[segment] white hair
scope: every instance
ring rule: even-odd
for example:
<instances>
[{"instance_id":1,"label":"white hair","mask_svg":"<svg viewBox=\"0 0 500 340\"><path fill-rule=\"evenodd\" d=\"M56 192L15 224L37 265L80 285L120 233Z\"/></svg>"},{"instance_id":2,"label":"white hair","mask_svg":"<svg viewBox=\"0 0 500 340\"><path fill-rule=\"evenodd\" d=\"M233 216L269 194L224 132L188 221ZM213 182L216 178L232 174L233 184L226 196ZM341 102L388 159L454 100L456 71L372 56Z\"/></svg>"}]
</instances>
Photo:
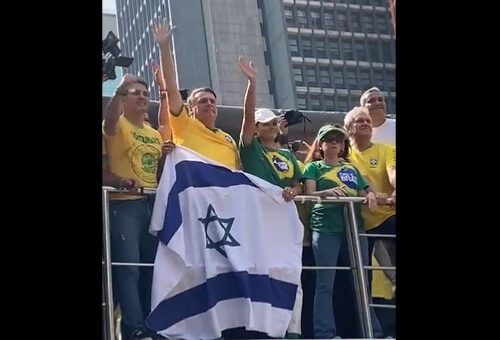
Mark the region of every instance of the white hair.
<instances>
[{"instance_id":1,"label":"white hair","mask_svg":"<svg viewBox=\"0 0 500 340\"><path fill-rule=\"evenodd\" d=\"M370 96L368 95L374 92L382 92L379 88L375 87L372 87L364 92L360 98L360 105L364 107L367 101L367 97Z\"/></svg>"},{"instance_id":2,"label":"white hair","mask_svg":"<svg viewBox=\"0 0 500 340\"><path fill-rule=\"evenodd\" d=\"M359 107L355 107L352 109L345 115L344 120L344 129L348 131L350 127L354 121L357 116L364 113L365 114L369 116L369 112L367 108L357 106Z\"/></svg>"}]
</instances>

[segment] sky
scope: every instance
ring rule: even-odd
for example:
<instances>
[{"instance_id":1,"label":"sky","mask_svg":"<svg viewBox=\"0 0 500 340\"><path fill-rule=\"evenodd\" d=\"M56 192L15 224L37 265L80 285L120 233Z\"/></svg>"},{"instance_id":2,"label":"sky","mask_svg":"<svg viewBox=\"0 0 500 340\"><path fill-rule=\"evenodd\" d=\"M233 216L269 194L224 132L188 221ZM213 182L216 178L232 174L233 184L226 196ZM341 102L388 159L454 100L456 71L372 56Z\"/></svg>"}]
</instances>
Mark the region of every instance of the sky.
<instances>
[{"instance_id":1,"label":"sky","mask_svg":"<svg viewBox=\"0 0 500 340\"><path fill-rule=\"evenodd\" d=\"M103 7L103 13L109 13L116 14L116 0L102 0L102 5L103 3L102 9Z\"/></svg>"}]
</instances>

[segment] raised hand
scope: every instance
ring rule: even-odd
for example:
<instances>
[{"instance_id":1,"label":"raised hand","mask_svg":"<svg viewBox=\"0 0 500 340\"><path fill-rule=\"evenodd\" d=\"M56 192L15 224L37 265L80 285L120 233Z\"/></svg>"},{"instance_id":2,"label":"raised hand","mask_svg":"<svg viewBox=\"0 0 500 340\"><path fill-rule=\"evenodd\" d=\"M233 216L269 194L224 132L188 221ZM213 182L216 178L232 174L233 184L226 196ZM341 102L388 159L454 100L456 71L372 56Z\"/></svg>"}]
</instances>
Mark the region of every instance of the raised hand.
<instances>
[{"instance_id":1,"label":"raised hand","mask_svg":"<svg viewBox=\"0 0 500 340\"><path fill-rule=\"evenodd\" d=\"M163 74L157 62L153 60L151 61L151 65L155 81L157 85L160 90L164 90L166 89L166 85L165 80L163 76Z\"/></svg>"},{"instance_id":2,"label":"raised hand","mask_svg":"<svg viewBox=\"0 0 500 340\"><path fill-rule=\"evenodd\" d=\"M252 62L247 58L243 56L239 56L239 67L241 72L251 81L255 81L256 77L256 71L254 67Z\"/></svg>"},{"instance_id":3,"label":"raised hand","mask_svg":"<svg viewBox=\"0 0 500 340\"><path fill-rule=\"evenodd\" d=\"M155 22L151 25L151 29L153 33L154 37L156 41L159 45L169 45L170 43L172 34L175 27L170 27L170 25L164 18L163 23L163 24Z\"/></svg>"}]
</instances>

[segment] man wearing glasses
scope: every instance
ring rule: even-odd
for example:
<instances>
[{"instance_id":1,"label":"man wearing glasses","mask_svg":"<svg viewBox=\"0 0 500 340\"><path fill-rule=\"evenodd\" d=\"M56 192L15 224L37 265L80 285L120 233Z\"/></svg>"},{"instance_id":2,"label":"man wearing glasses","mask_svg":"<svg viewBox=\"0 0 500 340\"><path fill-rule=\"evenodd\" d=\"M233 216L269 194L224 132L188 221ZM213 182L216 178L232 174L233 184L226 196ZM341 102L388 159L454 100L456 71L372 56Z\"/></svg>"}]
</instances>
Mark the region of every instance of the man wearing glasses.
<instances>
[{"instance_id":1,"label":"man wearing glasses","mask_svg":"<svg viewBox=\"0 0 500 340\"><path fill-rule=\"evenodd\" d=\"M387 144L395 146L396 142L395 132L396 128L396 124L395 120L386 118L386 106L384 98L380 90L376 87L372 87L363 93L360 99L361 106L367 108L371 117L373 126L372 142L375 143Z\"/></svg>"},{"instance_id":2,"label":"man wearing glasses","mask_svg":"<svg viewBox=\"0 0 500 340\"><path fill-rule=\"evenodd\" d=\"M149 104L150 95L146 82L126 73L106 108L103 126L103 135L106 142L107 157L110 172L119 178L117 186L129 189L129 194L110 195L110 225L112 261L130 263L152 263L156 253L157 239L148 233L154 198L138 194L137 187L152 188L156 187L156 171L162 147L162 138L159 132L151 127L145 120ZM153 335L149 333L144 324L145 318L150 313L150 291L152 276L152 269L126 265L128 266L113 266L113 283L122 314L122 340L137 339L154 339Z\"/></svg>"}]
</instances>

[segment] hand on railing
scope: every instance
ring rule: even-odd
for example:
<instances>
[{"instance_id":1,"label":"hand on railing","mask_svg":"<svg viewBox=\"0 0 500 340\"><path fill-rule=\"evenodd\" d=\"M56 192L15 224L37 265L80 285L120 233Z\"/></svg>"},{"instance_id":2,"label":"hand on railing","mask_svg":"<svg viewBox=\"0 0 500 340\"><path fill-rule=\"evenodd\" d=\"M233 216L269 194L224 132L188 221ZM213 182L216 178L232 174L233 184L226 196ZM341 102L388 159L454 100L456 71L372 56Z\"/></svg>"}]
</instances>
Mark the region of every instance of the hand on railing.
<instances>
[{"instance_id":1,"label":"hand on railing","mask_svg":"<svg viewBox=\"0 0 500 340\"><path fill-rule=\"evenodd\" d=\"M365 201L362 202L362 204L368 204L369 209L372 211L378 206L378 200L376 194L372 193L374 192L369 192L365 197Z\"/></svg>"},{"instance_id":2,"label":"hand on railing","mask_svg":"<svg viewBox=\"0 0 500 340\"><path fill-rule=\"evenodd\" d=\"M133 178L122 178L119 180L118 187L118 188L122 188L127 190L130 192L137 192L139 188L139 182L137 179Z\"/></svg>"},{"instance_id":3,"label":"hand on railing","mask_svg":"<svg viewBox=\"0 0 500 340\"><path fill-rule=\"evenodd\" d=\"M321 193L321 197L333 196L338 197L346 197L347 195L347 191L345 188L345 186L340 186L342 187L336 187L329 189L325 190Z\"/></svg>"}]
</instances>

